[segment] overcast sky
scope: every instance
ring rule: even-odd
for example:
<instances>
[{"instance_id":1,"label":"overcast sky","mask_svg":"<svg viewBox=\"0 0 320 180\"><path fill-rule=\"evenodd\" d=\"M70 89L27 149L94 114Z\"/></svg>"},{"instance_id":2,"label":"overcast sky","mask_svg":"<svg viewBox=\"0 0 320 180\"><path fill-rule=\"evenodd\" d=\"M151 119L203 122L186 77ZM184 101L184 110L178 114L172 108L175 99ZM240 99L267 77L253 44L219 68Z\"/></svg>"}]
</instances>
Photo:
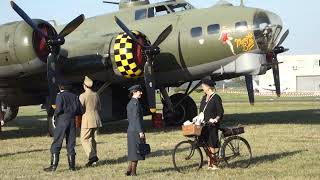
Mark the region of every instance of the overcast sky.
<instances>
[{"instance_id":1,"label":"overcast sky","mask_svg":"<svg viewBox=\"0 0 320 180\"><path fill-rule=\"evenodd\" d=\"M320 54L320 47L318 44L320 41L320 37L317 36L320 28L320 22L317 17L320 17L320 0L303 0L305 1L297 0L244 0L246 6L262 8L273 12L279 15L282 19L286 28L290 28L290 34L286 41L283 45L291 49L287 54ZM24 0L14 0L21 8L25 10L30 17L48 20L54 19L60 24L67 23L75 17L82 13L87 17L90 17L101 14L108 13L118 10L118 6L107 4L103 4L101 0ZM0 0L0 24L2 24L13 21L22 20L11 8L9 0ZM211 6L219 0L189 0L189 2L198 8L203 8ZM229 0L234 4L238 5L241 0ZM159 1L151 0L151 2L157 2Z\"/></svg>"}]
</instances>

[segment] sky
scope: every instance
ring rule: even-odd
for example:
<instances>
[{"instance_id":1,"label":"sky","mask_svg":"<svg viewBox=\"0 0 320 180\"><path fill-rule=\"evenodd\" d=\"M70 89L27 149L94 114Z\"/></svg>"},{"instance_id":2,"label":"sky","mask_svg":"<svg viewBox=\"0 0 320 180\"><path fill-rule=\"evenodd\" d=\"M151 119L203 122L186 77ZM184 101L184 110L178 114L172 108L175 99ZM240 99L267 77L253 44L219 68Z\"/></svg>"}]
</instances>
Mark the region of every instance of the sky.
<instances>
[{"instance_id":1,"label":"sky","mask_svg":"<svg viewBox=\"0 0 320 180\"><path fill-rule=\"evenodd\" d=\"M286 53L295 55L300 54L320 54L320 46L317 45L320 41L320 36L317 36L320 31L320 22L317 17L320 17L320 12L318 9L320 6L320 0L244 0L245 5L249 7L255 7L271 11L277 14L281 17L284 24L284 29L289 29L290 33L283 45L291 50ZM47 20L56 20L58 24L64 24L70 21L74 18L83 13L87 18L106 13L110 13L118 10L117 5L103 4L101 0L22 0L14 0L31 18L35 18ZM9 0L0 0L0 24L2 24L13 21L18 21L22 19L12 10ZM213 5L219 0L189 0L187 1L197 8L205 8ZM233 4L238 5L241 0L229 0ZM150 2L160 2L156 0L150 0Z\"/></svg>"}]
</instances>

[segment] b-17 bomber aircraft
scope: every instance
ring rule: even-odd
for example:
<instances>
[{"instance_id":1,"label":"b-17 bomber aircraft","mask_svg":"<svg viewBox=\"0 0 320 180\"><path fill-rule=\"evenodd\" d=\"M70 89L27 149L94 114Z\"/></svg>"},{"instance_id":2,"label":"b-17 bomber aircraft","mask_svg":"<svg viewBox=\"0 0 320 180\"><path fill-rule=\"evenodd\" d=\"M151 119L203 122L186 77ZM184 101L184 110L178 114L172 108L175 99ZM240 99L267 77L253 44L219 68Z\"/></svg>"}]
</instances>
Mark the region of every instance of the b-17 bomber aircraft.
<instances>
[{"instance_id":1,"label":"b-17 bomber aircraft","mask_svg":"<svg viewBox=\"0 0 320 180\"><path fill-rule=\"evenodd\" d=\"M250 103L254 104L254 94L252 82L252 75L265 74L267 70L272 69L274 76L277 95L280 96L280 85L277 55L288 50L281 45L289 34L288 30L283 33L283 25L280 17L274 13L262 9L247 7L241 3L238 7L225 1L221 1L209 8L198 9L183 0L173 0L152 4L147 0L122 0L118 2L104 2L119 5L119 11L85 19L84 15L80 15L66 25L60 26L55 26L44 20L38 19L32 19L15 3L11 1L11 7L24 20L0 25L0 99L5 115L5 121L10 121L16 117L19 106L44 104L48 113L48 121L52 115L54 102L57 91L57 82L61 79L71 81L79 94L85 74L95 80L95 88L99 93L103 105L104 121L126 118L125 108L128 101L127 88L134 84L141 84L145 89L143 101L145 109L145 115L154 113L156 109L156 90L160 91L163 107L163 115L167 124L181 124L184 120L193 118L197 113L197 107L190 95L200 84L195 85L192 89L192 82L207 77L217 81L245 76ZM190 83L185 93L179 93L168 96L167 87L177 87L187 82ZM49 124L50 133L53 128Z\"/></svg>"}]
</instances>

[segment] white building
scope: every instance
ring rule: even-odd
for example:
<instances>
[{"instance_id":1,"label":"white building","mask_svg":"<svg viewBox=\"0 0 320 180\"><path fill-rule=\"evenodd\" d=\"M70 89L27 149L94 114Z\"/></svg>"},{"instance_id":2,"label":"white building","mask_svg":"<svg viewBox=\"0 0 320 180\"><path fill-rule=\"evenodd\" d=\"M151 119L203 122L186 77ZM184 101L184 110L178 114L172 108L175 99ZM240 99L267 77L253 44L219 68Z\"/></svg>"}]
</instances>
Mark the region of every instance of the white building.
<instances>
[{"instance_id":1,"label":"white building","mask_svg":"<svg viewBox=\"0 0 320 180\"><path fill-rule=\"evenodd\" d=\"M320 92L320 55L283 55L278 57L279 62L284 62L279 65L281 90L283 92ZM260 92L269 92L275 90L272 70L270 70L264 75L259 76L259 84L257 88Z\"/></svg>"}]
</instances>

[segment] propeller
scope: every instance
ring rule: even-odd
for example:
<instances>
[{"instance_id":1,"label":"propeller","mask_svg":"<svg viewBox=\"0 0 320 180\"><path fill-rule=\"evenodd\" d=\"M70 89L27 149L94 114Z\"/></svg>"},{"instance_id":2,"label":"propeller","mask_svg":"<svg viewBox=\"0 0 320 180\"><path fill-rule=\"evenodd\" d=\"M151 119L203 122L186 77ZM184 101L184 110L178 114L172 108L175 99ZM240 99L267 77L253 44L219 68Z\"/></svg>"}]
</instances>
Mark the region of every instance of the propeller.
<instances>
[{"instance_id":1,"label":"propeller","mask_svg":"<svg viewBox=\"0 0 320 180\"><path fill-rule=\"evenodd\" d=\"M254 96L253 81L253 76L251 75L246 75L245 78L246 85L249 99L250 104L253 105L254 105Z\"/></svg>"},{"instance_id":2,"label":"propeller","mask_svg":"<svg viewBox=\"0 0 320 180\"><path fill-rule=\"evenodd\" d=\"M158 36L156 40L152 45L148 44L144 44L137 40L137 39L127 27L120 19L115 16L115 20L116 22L123 31L136 43L140 45L141 45L143 52L146 58L146 62L144 66L144 75L145 85L147 93L149 106L151 112L154 113L156 112L156 108L155 89L154 71L154 67L153 65L155 57L159 54L160 54L160 50L159 45L169 36L173 29L172 25L170 25Z\"/></svg>"},{"instance_id":3,"label":"propeller","mask_svg":"<svg viewBox=\"0 0 320 180\"><path fill-rule=\"evenodd\" d=\"M48 81L49 97L51 105L55 103L55 98L57 90L57 78L59 77L59 73L56 67L56 64L59 58L60 46L64 44L65 42L65 37L71 33L83 22L85 18L83 14L82 14L67 24L59 34L52 35L48 35L48 33L47 32L43 32L40 28L38 28L36 24L17 4L12 1L10 3L15 12L35 31L40 34L44 37L46 41L46 45L50 52L50 53L47 58L47 77Z\"/></svg>"},{"instance_id":4,"label":"propeller","mask_svg":"<svg viewBox=\"0 0 320 180\"><path fill-rule=\"evenodd\" d=\"M271 61L273 74L275 87L276 89L276 93L279 98L281 94L280 83L279 67L279 63L278 58L277 59L278 54L288 51L290 49L287 49L280 45L285 41L285 40L289 34L289 29L287 29L280 39L278 43L272 51Z\"/></svg>"}]
</instances>

